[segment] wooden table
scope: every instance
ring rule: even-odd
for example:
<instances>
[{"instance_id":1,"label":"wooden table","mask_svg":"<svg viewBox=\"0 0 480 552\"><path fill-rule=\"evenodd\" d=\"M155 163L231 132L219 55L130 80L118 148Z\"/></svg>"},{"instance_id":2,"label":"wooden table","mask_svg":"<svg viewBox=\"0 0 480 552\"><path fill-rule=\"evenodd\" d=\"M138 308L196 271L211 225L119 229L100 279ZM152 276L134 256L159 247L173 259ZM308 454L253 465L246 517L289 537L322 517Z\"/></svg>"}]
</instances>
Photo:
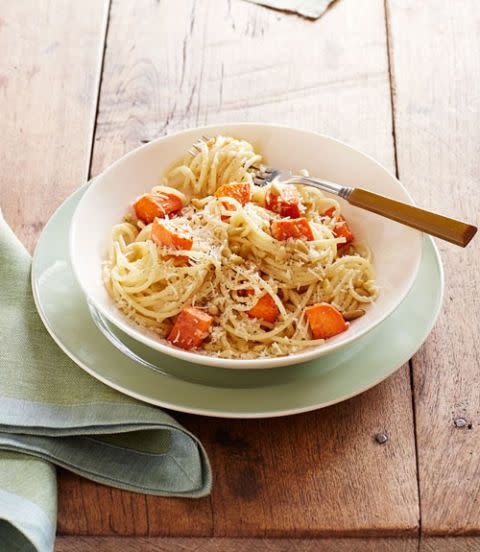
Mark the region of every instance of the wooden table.
<instances>
[{"instance_id":1,"label":"wooden table","mask_svg":"<svg viewBox=\"0 0 480 552\"><path fill-rule=\"evenodd\" d=\"M263 121L289 124L333 135L372 155L399 176L419 203L478 223L480 167L480 12L477 0L337 0L322 18L314 22L238 0L16 0L0 0L0 169L1 203L7 220L31 251L50 214L72 191L124 153L159 136L193 126L226 121ZM204 442L211 459L215 479L211 497L199 500L167 499L113 490L62 471L59 478L58 550L273 551L421 551L480 550L480 430L479 341L480 239L475 240L466 252L440 242L446 273L446 294L443 312L431 336L413 359L385 382L361 396L322 411L273 420L235 421L178 415L178 419ZM373 436L386 431L389 441L380 446Z\"/></svg>"}]
</instances>

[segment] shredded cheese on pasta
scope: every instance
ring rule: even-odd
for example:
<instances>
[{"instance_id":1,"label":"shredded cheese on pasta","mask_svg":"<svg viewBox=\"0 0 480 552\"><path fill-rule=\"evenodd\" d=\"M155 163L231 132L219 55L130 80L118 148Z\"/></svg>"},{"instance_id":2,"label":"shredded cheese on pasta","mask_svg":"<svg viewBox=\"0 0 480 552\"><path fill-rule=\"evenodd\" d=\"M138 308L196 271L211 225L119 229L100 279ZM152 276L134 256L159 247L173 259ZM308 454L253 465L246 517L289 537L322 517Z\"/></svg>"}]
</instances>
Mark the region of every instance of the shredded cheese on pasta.
<instances>
[{"instance_id":1,"label":"shredded cheese on pasta","mask_svg":"<svg viewBox=\"0 0 480 552\"><path fill-rule=\"evenodd\" d=\"M107 261L103 268L104 282L110 294L124 313L137 323L156 332L162 338L167 336L178 313L187 305L203 309L214 318L213 330L201 347L205 353L222 357L243 359L286 355L323 342L312 338L304 312L305 307L320 302L328 302L344 313L374 301L378 293L374 280L374 272L368 248L351 244L340 256L338 249L346 239L335 236L333 230L338 223L339 203L315 189L305 186L296 186L306 210L305 215L313 232L314 240L290 239L278 242L269 232L272 221L282 219L280 215L265 208L265 195L269 187L281 192L282 185L274 183L266 187L254 186L252 166L258 166L262 159L248 142L228 137L218 136L198 144L199 150L194 156L188 155L171 167L164 178L164 186L153 188L153 193L175 193L186 205L179 215L161 220L174 231L194 237L192 250L175 250L155 244L151 238L152 224L147 225L130 217L113 228ZM220 186L233 182L249 183L252 193L251 201L243 205L232 197L217 198L213 195ZM251 317L247 314L265 294L270 294L279 312L277 319L271 323ZM333 217L321 215L332 207L336 208Z\"/></svg>"}]
</instances>

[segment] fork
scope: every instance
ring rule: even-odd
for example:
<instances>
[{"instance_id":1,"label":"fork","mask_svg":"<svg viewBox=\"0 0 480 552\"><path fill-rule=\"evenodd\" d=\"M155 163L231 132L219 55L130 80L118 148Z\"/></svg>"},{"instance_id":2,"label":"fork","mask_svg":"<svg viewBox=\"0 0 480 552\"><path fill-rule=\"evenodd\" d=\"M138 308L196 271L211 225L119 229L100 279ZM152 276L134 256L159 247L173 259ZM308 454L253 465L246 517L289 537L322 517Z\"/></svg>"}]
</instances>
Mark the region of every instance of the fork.
<instances>
[{"instance_id":1,"label":"fork","mask_svg":"<svg viewBox=\"0 0 480 552\"><path fill-rule=\"evenodd\" d=\"M266 167L262 169L256 169L254 183L259 186L264 186L275 180L280 183L308 185L343 198L350 204L390 219L462 247L466 247L477 232L477 227L436 213L377 194L361 188L344 186L322 179L298 175L293 175L291 171Z\"/></svg>"},{"instance_id":2,"label":"fork","mask_svg":"<svg viewBox=\"0 0 480 552\"><path fill-rule=\"evenodd\" d=\"M365 189L340 185L326 180L308 176L294 175L291 171L268 167L253 167L254 173L254 183L259 186L265 186L274 181L286 184L300 184L310 186L325 192L339 196L352 205L377 214L462 247L466 247L477 232L477 227L442 215L371 192ZM208 141L207 137L203 136L200 141ZM192 148L199 150L197 143Z\"/></svg>"}]
</instances>

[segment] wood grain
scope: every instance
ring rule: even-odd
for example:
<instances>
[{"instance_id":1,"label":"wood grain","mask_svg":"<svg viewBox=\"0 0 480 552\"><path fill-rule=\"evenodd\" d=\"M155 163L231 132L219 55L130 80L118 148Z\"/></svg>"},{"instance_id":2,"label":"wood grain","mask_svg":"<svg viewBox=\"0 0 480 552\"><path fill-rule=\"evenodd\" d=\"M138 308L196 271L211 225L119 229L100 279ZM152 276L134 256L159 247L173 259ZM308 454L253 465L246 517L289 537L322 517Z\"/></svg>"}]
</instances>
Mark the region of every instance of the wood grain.
<instances>
[{"instance_id":1,"label":"wood grain","mask_svg":"<svg viewBox=\"0 0 480 552\"><path fill-rule=\"evenodd\" d=\"M178 538L149 538L75 537L60 537L57 541L55 548L56 552L143 552L147 551L152 552L417 552L417 540L413 538L409 539L275 539L230 539L206 538L200 539ZM460 552L469 552L474 549L462 548Z\"/></svg>"},{"instance_id":2,"label":"wood grain","mask_svg":"<svg viewBox=\"0 0 480 552\"><path fill-rule=\"evenodd\" d=\"M316 130L352 143L392 168L394 158L391 131L391 109L388 80L384 14L383 6L376 0L365 0L360 4L350 0L338 2L319 20L314 22L240 1L190 0L139 1L113 0L96 133L97 146L94 151L93 172L97 173L115 159L146 141L190 127L215 123L245 121L278 122Z\"/></svg>"},{"instance_id":3,"label":"wood grain","mask_svg":"<svg viewBox=\"0 0 480 552\"><path fill-rule=\"evenodd\" d=\"M478 185L480 178L479 152L480 104L476 83L480 78L480 14L476 0L460 0L453 5L449 0L430 0L420 3L413 0L388 0L394 85L395 127L400 178L413 194L419 204L478 224L480 208ZM445 534L480 534L480 385L480 355L478 335L480 324L480 242L477 237L465 251L439 242L445 266L446 288L444 309L432 335L413 361L423 532L428 535ZM453 420L460 417L466 420L464 427L456 427Z\"/></svg>"},{"instance_id":4,"label":"wood grain","mask_svg":"<svg viewBox=\"0 0 480 552\"><path fill-rule=\"evenodd\" d=\"M384 13L381 1L337 2L318 22L310 22L243 2L219 2L212 0L175 2L171 0L161 2L116 0L112 3L93 155L94 175L125 152L152 138L191 126L222 121L274 121L333 134L374 155L390 169L394 164ZM418 503L411 398L408 371L404 368L386 382L362 396L324 411L278 420L254 421L215 420L183 415L177 418L203 440L212 461L214 484L211 500L194 501L156 498L119 492L68 476L61 481L59 528L63 533L182 536L283 536L416 535L418 528ZM391 436L386 446L377 445L373 435L384 430Z\"/></svg>"},{"instance_id":5,"label":"wood grain","mask_svg":"<svg viewBox=\"0 0 480 552\"><path fill-rule=\"evenodd\" d=\"M172 535L199 536L208 536L212 534L210 498L183 500L172 498L161 498L126 492L97 484L65 471L61 469L59 480L58 530L60 534L93 535L157 535L168 536Z\"/></svg>"},{"instance_id":6,"label":"wood grain","mask_svg":"<svg viewBox=\"0 0 480 552\"><path fill-rule=\"evenodd\" d=\"M389 387L402 398L408 391L403 373L393 376L392 381L346 403L321 411L287 418L253 421L210 419L206 425L202 418L181 415L180 420L206 443L216 478L212 496L214 534L218 536L287 536L310 537L318 536L385 535L416 534L416 518L409 527L405 521L417 504L413 501L407 511L411 482L408 478L410 474L404 466L403 445L409 446L411 426L403 427L404 420L409 418L409 410L396 401L396 416L389 412ZM384 430L390 435L390 441L382 447L374 439L374 434Z\"/></svg>"},{"instance_id":7,"label":"wood grain","mask_svg":"<svg viewBox=\"0 0 480 552\"><path fill-rule=\"evenodd\" d=\"M2 2L0 13L0 103L1 107L0 128L2 143L0 150L0 199L5 219L31 251L45 222L65 197L87 177L96 106L108 0L63 1L43 0L36 2L19 0L15 2Z\"/></svg>"},{"instance_id":8,"label":"wood grain","mask_svg":"<svg viewBox=\"0 0 480 552\"><path fill-rule=\"evenodd\" d=\"M480 537L428 537L420 539L419 552L478 552L480 549Z\"/></svg>"}]
</instances>

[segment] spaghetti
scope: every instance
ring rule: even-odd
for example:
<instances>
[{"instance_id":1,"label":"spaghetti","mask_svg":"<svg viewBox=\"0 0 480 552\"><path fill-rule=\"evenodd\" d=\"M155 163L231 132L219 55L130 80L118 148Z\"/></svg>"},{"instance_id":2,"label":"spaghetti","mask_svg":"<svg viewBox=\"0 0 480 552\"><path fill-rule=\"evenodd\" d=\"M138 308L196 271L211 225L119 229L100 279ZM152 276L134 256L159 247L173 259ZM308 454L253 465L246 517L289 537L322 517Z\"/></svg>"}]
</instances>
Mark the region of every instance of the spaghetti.
<instances>
[{"instance_id":1,"label":"spaghetti","mask_svg":"<svg viewBox=\"0 0 480 552\"><path fill-rule=\"evenodd\" d=\"M252 167L261 163L261 157L248 142L228 137L219 136L198 144L196 155L188 155L168 170L163 184L135 202L136 216L127 215L124 222L113 227L108 257L103 272L105 284L111 296L126 315L140 325L184 348L199 347L208 354L229 358L253 358L286 355L320 343L331 335L335 315L345 326L338 326L340 332L348 327L342 316L374 301L378 293L374 281L374 272L368 249L355 244L345 219L339 214L339 202L308 186L273 183L264 187L254 186ZM206 314L210 320L208 332L183 342L182 332L197 320L194 312Z\"/></svg>"}]
</instances>

